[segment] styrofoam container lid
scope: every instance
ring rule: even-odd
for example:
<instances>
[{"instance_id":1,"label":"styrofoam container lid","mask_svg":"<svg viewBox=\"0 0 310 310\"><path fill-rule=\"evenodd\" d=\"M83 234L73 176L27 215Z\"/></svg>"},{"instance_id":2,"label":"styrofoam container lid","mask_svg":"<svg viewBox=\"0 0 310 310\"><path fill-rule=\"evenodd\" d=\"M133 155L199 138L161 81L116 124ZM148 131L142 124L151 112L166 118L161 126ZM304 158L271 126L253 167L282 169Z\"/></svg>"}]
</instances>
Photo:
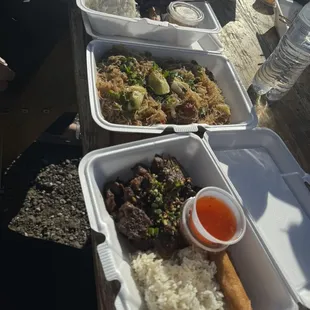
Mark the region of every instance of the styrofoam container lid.
<instances>
[{"instance_id":1,"label":"styrofoam container lid","mask_svg":"<svg viewBox=\"0 0 310 310\"><path fill-rule=\"evenodd\" d=\"M98 33L104 35L115 36L132 37L146 40L151 39L155 41L161 41L182 46L188 46L200 39L206 34L218 34L221 30L221 26L209 3L205 1L195 1L191 2L191 5L195 5L196 8L202 11L205 17L195 28L182 26L170 23L166 21L158 21L145 18L132 18L109 14L92 9L89 8L89 3L93 2L95 5L97 0L76 0L77 5L89 18L90 23L93 29Z\"/></svg>"},{"instance_id":2,"label":"styrofoam container lid","mask_svg":"<svg viewBox=\"0 0 310 310\"><path fill-rule=\"evenodd\" d=\"M110 131L142 133L159 134L168 129L178 132L196 132L200 130L228 130L237 129L241 130L254 128L257 124L257 118L255 110L249 97L232 65L226 57L221 55L212 53L175 47L160 45L156 45L145 43L132 42L121 40L115 40L104 39L100 40L95 40L89 43L87 47L87 70L91 113L94 120L100 127ZM158 124L151 126L138 126L117 124L106 121L102 113L96 85L97 73L97 61L101 60L102 56L113 47L118 45L123 45L130 51L137 53L143 53L146 51L159 58L169 58L172 56L177 60L191 61L194 60L200 65L208 68L214 75L216 81L222 91L227 103L230 107L231 111L231 123L226 125L189 124L187 125L165 124Z\"/></svg>"},{"instance_id":3,"label":"styrofoam container lid","mask_svg":"<svg viewBox=\"0 0 310 310\"><path fill-rule=\"evenodd\" d=\"M304 183L309 181L309 176L300 167L281 139L271 130L257 128L250 131L239 131L206 133L204 139L209 143L217 158L224 174L230 181L232 187L242 202L248 217L266 247L279 272L285 281L296 301L309 308L310 304L310 248L309 244L310 228L310 192Z\"/></svg>"},{"instance_id":4,"label":"styrofoam container lid","mask_svg":"<svg viewBox=\"0 0 310 310\"><path fill-rule=\"evenodd\" d=\"M156 41L152 41L150 36L150 40L145 40L133 38L129 38L113 36L104 36L98 33L92 28L90 24L89 19L86 13L82 11L82 16L86 32L89 35L94 39L101 40L115 40L119 38L119 40L127 41L133 43L145 43L157 46L161 45L164 46L172 46L167 43ZM196 42L195 42L188 47L189 49L205 51L221 54L224 49L222 44L217 34L206 34L203 38Z\"/></svg>"}]
</instances>

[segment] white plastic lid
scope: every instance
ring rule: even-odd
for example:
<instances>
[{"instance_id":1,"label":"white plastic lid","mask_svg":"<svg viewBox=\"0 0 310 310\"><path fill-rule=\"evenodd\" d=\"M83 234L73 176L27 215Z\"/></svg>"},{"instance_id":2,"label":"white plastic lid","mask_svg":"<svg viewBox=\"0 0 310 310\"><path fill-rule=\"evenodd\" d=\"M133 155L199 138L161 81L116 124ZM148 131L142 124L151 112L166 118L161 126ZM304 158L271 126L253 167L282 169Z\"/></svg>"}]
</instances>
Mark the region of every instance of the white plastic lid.
<instances>
[{"instance_id":1,"label":"white plastic lid","mask_svg":"<svg viewBox=\"0 0 310 310\"><path fill-rule=\"evenodd\" d=\"M223 172L230 181L232 189L243 204L246 214L256 230L258 235L262 241L266 250L279 273L292 293L295 300L310 309L310 248L309 244L310 232L310 192L304 183L308 179L308 175L302 170L282 141L274 132L266 129L257 129L253 130L210 133L205 136L220 163Z\"/></svg>"},{"instance_id":2,"label":"white plastic lid","mask_svg":"<svg viewBox=\"0 0 310 310\"><path fill-rule=\"evenodd\" d=\"M188 3L179 1L174 1L176 2L171 2L168 7L168 11L172 18L178 23L188 26L195 26L204 19L204 14L200 9L193 5Z\"/></svg>"}]
</instances>

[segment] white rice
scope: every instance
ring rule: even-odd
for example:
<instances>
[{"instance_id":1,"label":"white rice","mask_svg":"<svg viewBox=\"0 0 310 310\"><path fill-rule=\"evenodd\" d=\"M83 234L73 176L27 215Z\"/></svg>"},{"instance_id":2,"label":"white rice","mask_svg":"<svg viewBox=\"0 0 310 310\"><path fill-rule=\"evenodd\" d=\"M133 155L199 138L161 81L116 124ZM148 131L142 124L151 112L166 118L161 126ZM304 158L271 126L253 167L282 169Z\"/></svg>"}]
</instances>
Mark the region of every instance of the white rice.
<instances>
[{"instance_id":1,"label":"white rice","mask_svg":"<svg viewBox=\"0 0 310 310\"><path fill-rule=\"evenodd\" d=\"M218 284L214 281L214 276L216 272L216 266L214 262L208 261L203 253L191 247L179 251L174 259L164 260L159 258L153 253L140 253L133 258L132 265L135 279L149 310L167 310L180 309L193 310L211 310L224 309L223 294L220 292Z\"/></svg>"}]
</instances>

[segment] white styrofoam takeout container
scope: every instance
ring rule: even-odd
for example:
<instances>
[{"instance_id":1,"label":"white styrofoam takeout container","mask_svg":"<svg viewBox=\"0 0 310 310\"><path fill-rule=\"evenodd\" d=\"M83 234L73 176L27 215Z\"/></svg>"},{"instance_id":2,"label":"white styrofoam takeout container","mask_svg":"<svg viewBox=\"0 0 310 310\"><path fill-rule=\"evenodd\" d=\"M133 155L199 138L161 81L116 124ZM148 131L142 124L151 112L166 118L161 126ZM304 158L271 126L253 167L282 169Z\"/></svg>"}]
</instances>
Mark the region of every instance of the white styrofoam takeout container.
<instances>
[{"instance_id":1,"label":"white styrofoam takeout container","mask_svg":"<svg viewBox=\"0 0 310 310\"><path fill-rule=\"evenodd\" d=\"M188 48L195 50L202 50L214 53L222 53L224 49L222 44L217 34L207 34L201 39L191 44ZM84 12L82 12L82 16L86 32L88 34L95 40L106 40L104 39L115 40L117 39L122 40L126 40L133 43L143 43L144 41L140 39L132 38L128 38L113 36L104 36L94 31L91 26L87 14ZM158 46L159 45L170 46L166 43L162 42L158 42L147 41L146 43Z\"/></svg>"},{"instance_id":2,"label":"white styrofoam takeout container","mask_svg":"<svg viewBox=\"0 0 310 310\"><path fill-rule=\"evenodd\" d=\"M165 130L169 128L176 132L197 132L200 128L210 130L247 129L254 128L257 124L257 119L256 114L249 97L232 65L226 57L218 54L201 51L142 43L133 43L128 41L103 39L105 40L95 40L89 43L87 47L87 68L89 92L91 112L93 119L101 127L110 131L144 133L160 134ZM231 111L231 124L225 125L217 125L195 124L184 125L166 124L159 124L151 126L139 126L116 124L108 122L102 115L100 103L96 86L97 72L97 62L102 59L103 55L113 47L113 46L123 45L130 51L137 53L151 52L154 57L163 58L173 58L179 60L189 61L194 60L200 65L208 68L214 75L216 81L222 91L227 103L230 107Z\"/></svg>"},{"instance_id":3,"label":"white styrofoam takeout container","mask_svg":"<svg viewBox=\"0 0 310 310\"><path fill-rule=\"evenodd\" d=\"M310 176L303 171L283 142L275 133L270 130L257 128L250 131L238 131L211 133L205 136L216 156L222 171L243 204L248 217L271 260L289 291L293 299L292 304L282 302L283 298L279 291L275 291L277 284L270 278L264 265L259 265L260 255L255 256L248 251L257 251L252 247L250 239L244 238L240 243L230 249L234 260L234 264L237 269L243 268L249 271L250 277L244 273L239 275L255 305L260 304L256 309L297 309L296 302L310 309L310 248L307 241L310 235L310 192L305 183L310 184ZM270 289L278 306L265 306L263 299L269 294ZM239 253L246 245L249 250L240 258ZM261 278L260 288L255 288L252 283ZM251 265L256 261L257 269L250 271ZM261 295L257 295L257 289L260 290ZM265 273L261 277L259 273Z\"/></svg>"},{"instance_id":4,"label":"white styrofoam takeout container","mask_svg":"<svg viewBox=\"0 0 310 310\"><path fill-rule=\"evenodd\" d=\"M91 27L96 34L107 36L113 36L132 37L140 39L165 42L172 45L183 46L189 46L200 39L207 34L215 34L220 32L221 28L220 24L210 5L206 2L190 2L203 11L205 17L203 21L199 24L197 28L180 26L164 21L156 21L146 18L129 18L100 12L89 8L89 2L94 0L76 0L77 5L81 10L87 14Z\"/></svg>"},{"instance_id":5,"label":"white styrofoam takeout container","mask_svg":"<svg viewBox=\"0 0 310 310\"><path fill-rule=\"evenodd\" d=\"M121 287L115 301L116 309L136 310L141 306L142 302L131 273L129 258L130 249L125 238L116 232L114 222L106 210L102 193L104 184L119 177L125 180L131 177L131 168L138 163L150 164L155 154L168 154L176 157L197 186L217 186L232 194L243 206L247 219L247 229L244 237L238 244L228 247L232 260L251 301L254 310L298 310L300 304L310 307L310 248L306 243L310 234L310 194L304 183L310 178L299 166L290 153L281 139L272 131L264 129L253 129L255 130L210 132L205 134L203 140L193 134L174 134L130 143L94 151L86 155L82 160L79 167L79 174L91 228L105 236L105 242L99 245L97 249L107 281L119 280Z\"/></svg>"},{"instance_id":6,"label":"white styrofoam takeout container","mask_svg":"<svg viewBox=\"0 0 310 310\"><path fill-rule=\"evenodd\" d=\"M275 26L279 36L281 38L285 33L289 27L290 22L294 21L293 20L302 8L302 5L301 5L295 1L291 0L276 0L275 5ZM285 19L282 18L284 17Z\"/></svg>"}]
</instances>

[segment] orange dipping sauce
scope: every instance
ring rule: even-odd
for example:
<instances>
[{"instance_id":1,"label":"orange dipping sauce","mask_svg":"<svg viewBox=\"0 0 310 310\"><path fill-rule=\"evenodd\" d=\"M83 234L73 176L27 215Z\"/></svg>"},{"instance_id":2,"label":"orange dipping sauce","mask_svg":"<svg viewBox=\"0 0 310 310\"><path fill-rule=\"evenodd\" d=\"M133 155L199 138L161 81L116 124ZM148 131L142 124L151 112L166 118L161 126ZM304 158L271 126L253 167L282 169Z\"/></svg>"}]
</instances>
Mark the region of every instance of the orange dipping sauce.
<instances>
[{"instance_id":1,"label":"orange dipping sauce","mask_svg":"<svg viewBox=\"0 0 310 310\"><path fill-rule=\"evenodd\" d=\"M206 231L214 237L222 241L228 241L235 235L237 227L237 222L233 212L228 208L224 202L214 197L202 197L197 200L196 207L196 211L200 222ZM197 239L205 243L212 243L201 235L195 226L190 215L189 224L190 229Z\"/></svg>"}]
</instances>

